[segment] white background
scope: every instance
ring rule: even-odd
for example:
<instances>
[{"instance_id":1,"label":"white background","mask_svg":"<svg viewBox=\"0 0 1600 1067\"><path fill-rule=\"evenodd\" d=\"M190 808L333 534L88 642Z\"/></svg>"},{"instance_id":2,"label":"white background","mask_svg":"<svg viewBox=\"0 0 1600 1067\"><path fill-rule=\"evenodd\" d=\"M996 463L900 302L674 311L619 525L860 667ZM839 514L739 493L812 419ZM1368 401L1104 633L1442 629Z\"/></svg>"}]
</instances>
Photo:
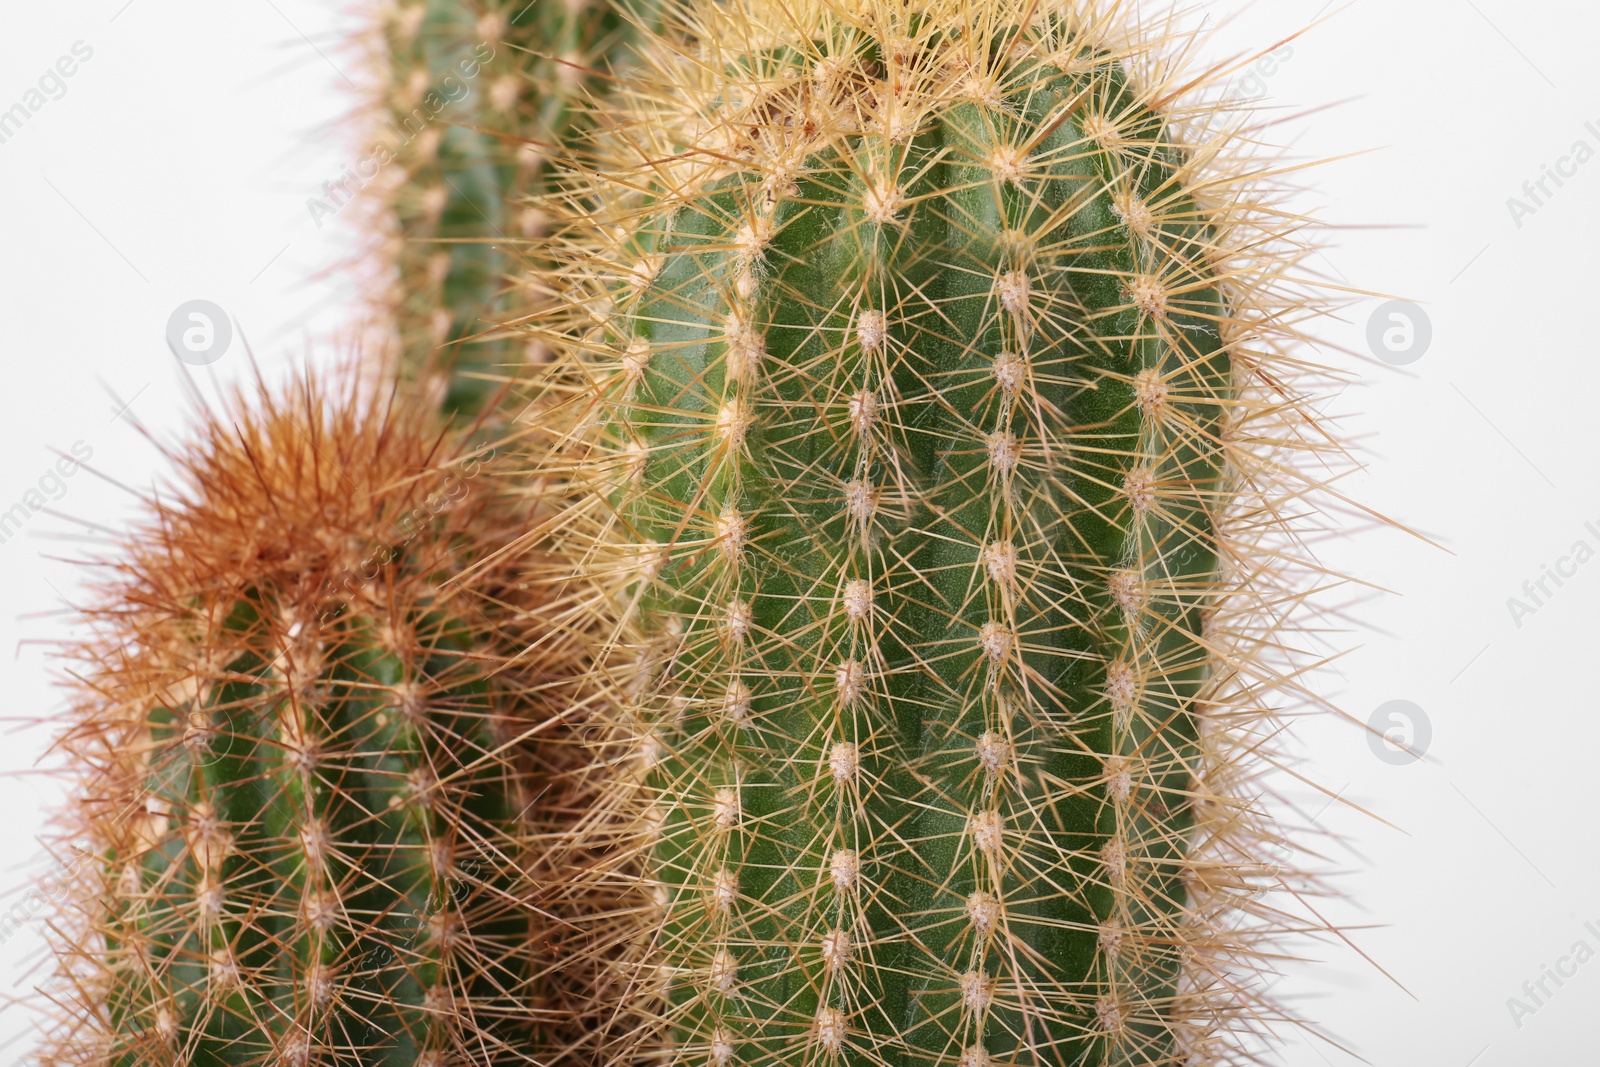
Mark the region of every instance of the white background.
<instances>
[{"instance_id":1,"label":"white background","mask_svg":"<svg viewBox=\"0 0 1600 1067\"><path fill-rule=\"evenodd\" d=\"M1291 1037L1280 1062L1298 1067L1366 1062L1381 1066L1599 1065L1600 958L1587 963L1532 1014L1515 1020L1508 1004L1579 941L1600 952L1600 860L1591 812L1600 731L1592 675L1600 600L1600 558L1581 567L1534 612L1516 620L1506 603L1581 540L1600 551L1600 480L1592 476L1600 357L1593 326L1600 159L1585 164L1518 226L1506 202L1584 141L1600 152L1600 9L1558 0L1280 0L1251 6L1216 0L1210 58L1264 49L1322 18L1284 57L1236 76L1235 96L1265 96L1296 159L1339 159L1305 172L1303 206L1338 227L1318 264L1335 282L1420 302L1433 324L1433 345L1419 361L1398 370L1372 359L1364 341L1373 299L1326 326L1322 357L1361 378L1334 404L1367 465L1342 490L1436 541L1369 529L1322 549L1324 559L1374 587L1332 646L1351 651L1317 681L1361 722L1389 699L1421 707L1433 730L1426 761L1401 767L1378 759L1359 728L1331 721L1297 726L1315 781L1384 820L1340 804L1318 816L1346 844L1330 854L1349 900L1326 906L1361 952L1329 944L1275 988L1339 1043ZM94 527L116 528L131 513L132 494L166 469L128 416L169 438L185 423L184 369L165 348L164 323L178 303L201 296L228 309L270 377L308 356L326 363L333 335L352 311L352 286L341 272L316 279L355 239L336 224L315 228L303 202L355 155L356 128L345 122L363 74L332 5L304 0L89 0L76 4L9 4L0 47L0 111L81 39L95 54L0 152L0 368L0 511L19 500L75 441L94 449L92 467L0 550L0 640L10 733L0 747L0 767L25 772L43 752L49 729L29 725L58 707L41 643L64 634L79 571L61 560L95 550ZM20 889L43 865L34 840L55 787L27 777L0 778L0 881ZM38 930L28 927L0 945L0 984L22 995L38 958ZM0 1065L21 1062L30 1043L26 1010L0 1008ZM203 395L249 371L242 344L192 380Z\"/></svg>"}]
</instances>

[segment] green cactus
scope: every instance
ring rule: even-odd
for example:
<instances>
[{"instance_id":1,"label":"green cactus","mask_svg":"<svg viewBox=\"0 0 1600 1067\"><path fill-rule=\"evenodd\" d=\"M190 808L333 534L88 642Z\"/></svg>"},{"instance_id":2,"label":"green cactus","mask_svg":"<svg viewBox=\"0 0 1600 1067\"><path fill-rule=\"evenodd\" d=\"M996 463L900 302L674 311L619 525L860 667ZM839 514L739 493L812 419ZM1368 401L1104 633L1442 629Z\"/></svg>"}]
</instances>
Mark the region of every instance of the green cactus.
<instances>
[{"instance_id":1,"label":"green cactus","mask_svg":"<svg viewBox=\"0 0 1600 1067\"><path fill-rule=\"evenodd\" d=\"M462 78L461 60L489 49L465 98L446 112L431 137L418 137L402 156L408 171L393 204L403 240L391 306L401 342L397 375L447 412L496 422L507 410L486 411L491 398L549 357L544 340L508 328L516 320L539 319L556 302L551 285L548 211L542 200L553 189L554 161L567 153L561 144L586 137L612 76L635 62L634 43L657 7L655 0L630 3L628 15L604 0L430 0L401 7L387 26L384 47L396 86L395 121L415 108L428 88ZM571 880L570 869L588 862L550 844L568 840L605 778L580 773L586 753L576 739L586 727L590 709L575 701L539 723L532 745L541 774L529 787L541 800L524 818L532 838L524 870L529 884L564 886ZM587 958L576 923L550 923L531 946L537 982L524 1010L539 1032L527 1052L550 1064L585 1046L599 1003L599 969L572 963ZM585 913L605 912L616 895L598 887L586 895ZM531 658L544 665L547 635L530 635ZM536 502L547 482L525 482L521 490ZM575 633L590 629L582 614L564 625ZM555 672L582 674L556 657ZM569 646L574 639L564 630L556 644Z\"/></svg>"},{"instance_id":2,"label":"green cactus","mask_svg":"<svg viewBox=\"0 0 1600 1067\"><path fill-rule=\"evenodd\" d=\"M630 60L631 26L608 5L582 0L464 3L460 0L419 0L394 10L384 33L393 85L381 136L394 143L407 176L395 193L394 210L402 242L398 255L399 282L392 299L400 346L399 375L428 384L447 410L476 414L529 357L524 340L499 328L549 299L539 288L517 289L508 279L533 274L545 228L544 214L531 202L546 192L548 155L585 125L584 97L598 90L607 68Z\"/></svg>"},{"instance_id":3,"label":"green cactus","mask_svg":"<svg viewBox=\"0 0 1600 1067\"><path fill-rule=\"evenodd\" d=\"M1223 892L1260 876L1259 841L1245 833L1215 723L1256 705L1238 695L1227 635L1207 626L1230 592L1228 568L1245 542L1225 537L1224 514L1240 500L1229 433L1269 408L1234 353L1278 334L1262 311L1277 261L1256 268L1228 252L1249 228L1245 207L1218 208L1215 147L1183 140L1170 99L1180 82L1129 74L1150 49L1113 37L1122 8L1085 3L782 4L737 0L696 7L685 28L695 47L663 39L616 138L578 166L567 233L580 434L592 440L606 498L585 504L633 567L630 628L605 676L628 706L650 772L621 782L623 820L592 824L633 844L641 886L628 1003L658 998L652 1021L604 1037L619 1062L658 1040L692 1064L1180 1065L1219 1062L1236 1008L1206 960L1234 950Z\"/></svg>"},{"instance_id":4,"label":"green cactus","mask_svg":"<svg viewBox=\"0 0 1600 1067\"><path fill-rule=\"evenodd\" d=\"M394 298L402 376L447 385L442 401L447 410L476 410L493 385L476 374L500 372L517 355L506 342L468 344L503 312L503 289L507 268L502 247L509 241L507 155L490 136L474 128L494 113L515 109L521 87L495 15L478 20L459 1L414 3L393 10L386 34L393 85L381 136L393 145L406 174L395 195L393 208L402 242L398 250L399 283Z\"/></svg>"},{"instance_id":5,"label":"green cactus","mask_svg":"<svg viewBox=\"0 0 1600 1067\"><path fill-rule=\"evenodd\" d=\"M552 634L547 606L500 563L459 589L449 582L509 539L528 511L508 506L478 457L445 439L432 419L306 383L288 400L239 401L184 459L185 483L126 542L100 608L87 612L92 636L72 651L83 663L75 721L63 738L79 798L65 841L87 842L104 865L63 911L65 1007L44 1062L134 1065L526 1063L541 1039L531 1005L543 923L527 904L527 846L536 828L530 810L544 773L520 735L563 705L561 679L574 673L580 649ZM524 622L544 638L537 679L511 665Z\"/></svg>"}]
</instances>

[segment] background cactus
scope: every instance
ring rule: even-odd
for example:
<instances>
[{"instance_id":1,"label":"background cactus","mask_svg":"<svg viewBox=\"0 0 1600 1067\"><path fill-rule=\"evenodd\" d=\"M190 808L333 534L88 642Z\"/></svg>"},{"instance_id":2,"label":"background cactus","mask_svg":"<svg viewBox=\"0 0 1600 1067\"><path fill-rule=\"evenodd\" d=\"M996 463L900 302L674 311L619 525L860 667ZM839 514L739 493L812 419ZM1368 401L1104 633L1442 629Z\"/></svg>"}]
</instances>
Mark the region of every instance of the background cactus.
<instances>
[{"instance_id":1,"label":"background cactus","mask_svg":"<svg viewBox=\"0 0 1600 1067\"><path fill-rule=\"evenodd\" d=\"M542 924L528 906L525 852L545 771L523 733L563 710L562 680L576 672L582 648L551 625L556 606L539 601L508 563L489 563L464 587L448 583L511 539L531 512L499 490L484 458L444 435L434 420L349 384L331 391L306 381L287 394L242 397L177 459L184 477L121 542L75 657L78 701L62 742L76 797L56 844L90 854L57 921L62 979L53 995L60 1014L44 1063L173 1064L370 1064L525 1063L536 1040L533 989ZM536 670L507 666L532 633L540 644Z\"/></svg>"},{"instance_id":2,"label":"background cactus","mask_svg":"<svg viewBox=\"0 0 1600 1067\"><path fill-rule=\"evenodd\" d=\"M1263 999L1255 939L1293 925L1251 895L1261 883L1298 884L1262 856L1285 833L1249 807L1276 725L1264 695L1289 683L1278 662L1286 579L1298 567L1284 505L1306 489L1284 457L1320 431L1288 385L1301 368L1282 354L1308 304L1294 277L1296 224L1276 216L1218 112L1182 102L1195 81L1164 66L1171 41L1129 25L1125 4L779 3L696 4L651 50L653 68L629 88L630 109L576 166L565 236L570 325L552 330L574 350L571 436L593 446L592 462L566 473L595 490L566 517L588 572L610 580L627 609L601 680L623 707L620 735L639 760L624 774L615 745L600 750L616 795L596 807L578 841L606 841L609 860L565 889L571 910L596 886L634 885L634 904L594 922L593 956L622 955L625 1021L599 1036L608 1058L627 1062L654 1049L689 1063L1201 1065L1241 1059Z\"/></svg>"},{"instance_id":3,"label":"background cactus","mask_svg":"<svg viewBox=\"0 0 1600 1067\"><path fill-rule=\"evenodd\" d=\"M381 139L394 144L404 175L392 193L398 277L389 299L398 336L400 377L419 382L449 410L476 413L527 360L542 361L543 346L501 329L502 325L547 303L550 295L537 283L546 215L532 200L546 192L547 157L583 124L586 112L576 104L599 89L608 68L631 60L631 27L611 6L589 0L537 0L533 2L419 0L391 9L381 35L390 86L379 108Z\"/></svg>"}]
</instances>

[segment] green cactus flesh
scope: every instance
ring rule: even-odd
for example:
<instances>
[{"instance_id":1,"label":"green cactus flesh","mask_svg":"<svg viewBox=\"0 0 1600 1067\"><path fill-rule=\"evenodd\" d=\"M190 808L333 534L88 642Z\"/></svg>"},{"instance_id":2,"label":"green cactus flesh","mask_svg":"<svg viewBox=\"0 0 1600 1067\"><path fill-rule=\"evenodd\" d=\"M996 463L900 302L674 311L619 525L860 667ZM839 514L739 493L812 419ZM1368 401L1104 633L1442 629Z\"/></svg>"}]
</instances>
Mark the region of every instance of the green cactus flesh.
<instances>
[{"instance_id":1,"label":"green cactus flesh","mask_svg":"<svg viewBox=\"0 0 1600 1067\"><path fill-rule=\"evenodd\" d=\"M1050 63L1022 56L971 61L973 92L944 92L902 136L887 113L826 129L889 74L937 82L939 38L926 30L910 55L884 56L875 43L769 50L735 63L727 85L761 86L734 120L744 152L717 143L722 175L618 201L631 215L606 341L621 358L603 379L626 485L617 507L644 564L637 612L646 641L644 716L657 761L647 783L662 920L656 947L667 986L662 1017L681 1056L712 1064L1147 1064L1184 1063L1180 972L1199 707L1209 668L1201 621L1219 580L1215 524L1223 476L1221 434L1231 377L1209 223L1183 186L1184 151L1113 60L1064 42ZM801 160L785 152L812 122L823 126Z\"/></svg>"},{"instance_id":2,"label":"green cactus flesh","mask_svg":"<svg viewBox=\"0 0 1600 1067\"><path fill-rule=\"evenodd\" d=\"M115 979L108 1002L113 1063L134 1067L183 1050L182 1062L197 1064L348 1062L366 1064L442 1063L464 1043L493 1063L504 1058L505 1019L520 979L513 964L528 923L518 921L504 851L517 811L492 726L490 695L467 629L438 612L410 619L415 646L396 654L371 618L342 618L309 663L271 647L261 616L271 605L240 602L225 627L240 649L206 698L152 714L146 808L172 826L122 872L108 946Z\"/></svg>"}]
</instances>

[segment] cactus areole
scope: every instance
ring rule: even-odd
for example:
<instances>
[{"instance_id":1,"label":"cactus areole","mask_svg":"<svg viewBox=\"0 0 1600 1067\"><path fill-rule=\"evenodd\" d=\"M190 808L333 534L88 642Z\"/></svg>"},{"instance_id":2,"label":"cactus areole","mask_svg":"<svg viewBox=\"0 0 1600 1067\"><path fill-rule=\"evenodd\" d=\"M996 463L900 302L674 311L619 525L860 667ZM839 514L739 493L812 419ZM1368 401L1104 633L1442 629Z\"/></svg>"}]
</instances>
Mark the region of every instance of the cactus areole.
<instances>
[{"instance_id":1,"label":"cactus areole","mask_svg":"<svg viewBox=\"0 0 1600 1067\"><path fill-rule=\"evenodd\" d=\"M1210 668L1201 622L1217 584L1222 424L1233 380L1209 222L1185 189L1186 156L1160 113L1080 20L1039 16L1025 32L1005 20L1012 6L873 8L856 19L803 4L792 20L754 2L705 16L697 68L654 105L687 115L639 179L599 185L594 256L617 265L601 307L604 355L595 379L615 453L612 501L639 562L637 711L653 760L642 807L660 916L653 954L662 974L662 1030L683 1061L712 1064L1179 1064L1207 1029L1189 1019L1182 976L1201 696Z\"/></svg>"}]
</instances>

